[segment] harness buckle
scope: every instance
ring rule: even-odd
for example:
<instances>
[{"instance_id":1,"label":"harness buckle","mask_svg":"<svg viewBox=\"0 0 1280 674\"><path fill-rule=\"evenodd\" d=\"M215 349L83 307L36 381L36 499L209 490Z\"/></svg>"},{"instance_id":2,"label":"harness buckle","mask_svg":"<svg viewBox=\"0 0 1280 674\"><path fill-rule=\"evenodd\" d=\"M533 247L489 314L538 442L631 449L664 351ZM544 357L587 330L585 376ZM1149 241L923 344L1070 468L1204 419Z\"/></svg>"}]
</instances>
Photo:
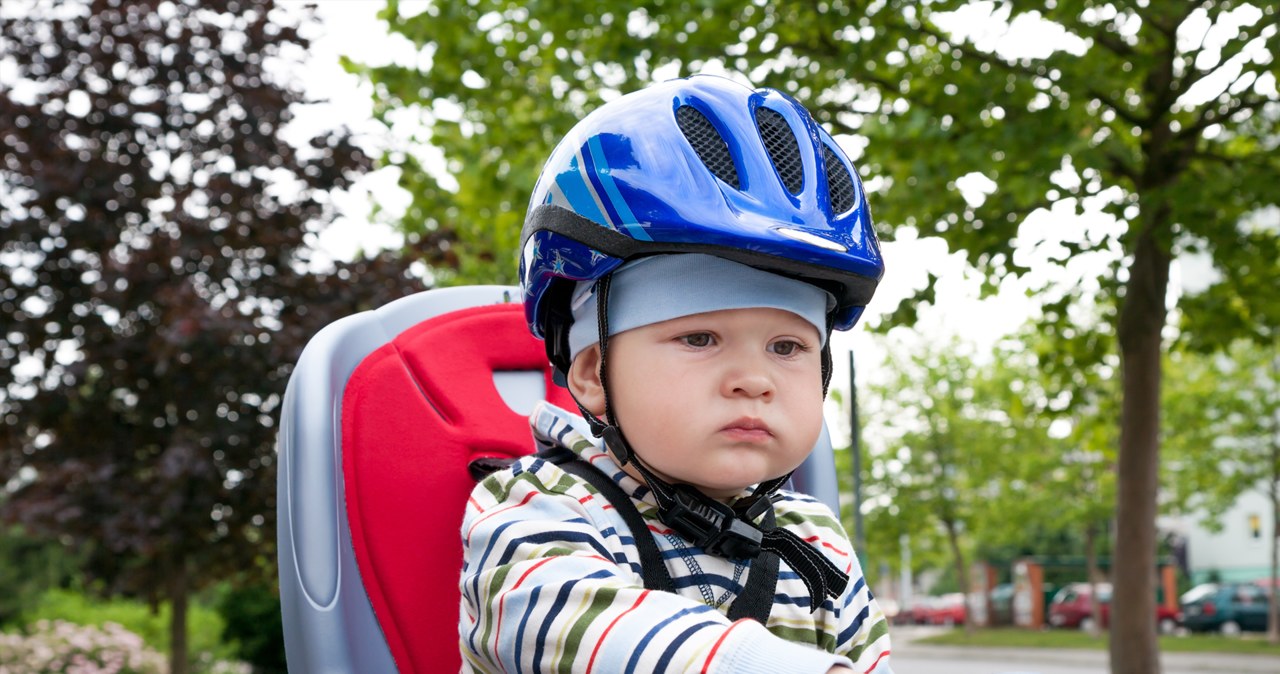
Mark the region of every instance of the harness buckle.
<instances>
[{"instance_id":1,"label":"harness buckle","mask_svg":"<svg viewBox=\"0 0 1280 674\"><path fill-rule=\"evenodd\" d=\"M760 554L763 533L751 524L738 519L732 509L706 496L688 484L674 485L674 498L668 506L660 509L660 519L689 540L711 554L730 559L753 559Z\"/></svg>"}]
</instances>

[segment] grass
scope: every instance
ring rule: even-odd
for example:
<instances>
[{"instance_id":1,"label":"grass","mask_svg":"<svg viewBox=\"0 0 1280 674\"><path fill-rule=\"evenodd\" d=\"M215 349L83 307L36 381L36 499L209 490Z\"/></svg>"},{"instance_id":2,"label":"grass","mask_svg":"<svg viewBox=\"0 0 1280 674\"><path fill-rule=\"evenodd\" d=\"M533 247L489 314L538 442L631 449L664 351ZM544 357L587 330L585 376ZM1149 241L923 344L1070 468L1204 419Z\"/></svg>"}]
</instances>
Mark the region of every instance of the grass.
<instances>
[{"instance_id":1,"label":"grass","mask_svg":"<svg viewBox=\"0 0 1280 674\"><path fill-rule=\"evenodd\" d=\"M923 644L992 647L1038 648L1075 648L1101 650L1106 649L1108 642L1105 635L1095 638L1085 632L1077 630L1025 630L1013 628L976 629L971 635L966 635L963 629L955 629L933 636L920 638L915 642ZM1237 654L1251 654L1280 656L1280 645L1268 644L1263 634L1247 633L1240 637L1227 637L1215 634L1195 634L1184 636L1168 635L1159 637L1160 648L1164 652L1223 652Z\"/></svg>"}]
</instances>

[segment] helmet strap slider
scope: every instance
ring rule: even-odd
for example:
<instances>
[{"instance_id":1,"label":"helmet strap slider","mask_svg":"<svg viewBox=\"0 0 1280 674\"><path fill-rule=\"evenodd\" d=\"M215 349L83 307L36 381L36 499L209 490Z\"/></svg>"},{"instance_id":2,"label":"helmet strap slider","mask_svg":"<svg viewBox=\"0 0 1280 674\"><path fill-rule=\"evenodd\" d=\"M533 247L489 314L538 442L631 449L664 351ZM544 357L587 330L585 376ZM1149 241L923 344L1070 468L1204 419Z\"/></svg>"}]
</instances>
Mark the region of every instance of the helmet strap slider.
<instances>
[{"instance_id":1,"label":"helmet strap slider","mask_svg":"<svg viewBox=\"0 0 1280 674\"><path fill-rule=\"evenodd\" d=\"M622 467L631 462L634 457L634 452L626 441L618 427L614 425L606 425L602 430L602 434L605 444L613 453Z\"/></svg>"}]
</instances>

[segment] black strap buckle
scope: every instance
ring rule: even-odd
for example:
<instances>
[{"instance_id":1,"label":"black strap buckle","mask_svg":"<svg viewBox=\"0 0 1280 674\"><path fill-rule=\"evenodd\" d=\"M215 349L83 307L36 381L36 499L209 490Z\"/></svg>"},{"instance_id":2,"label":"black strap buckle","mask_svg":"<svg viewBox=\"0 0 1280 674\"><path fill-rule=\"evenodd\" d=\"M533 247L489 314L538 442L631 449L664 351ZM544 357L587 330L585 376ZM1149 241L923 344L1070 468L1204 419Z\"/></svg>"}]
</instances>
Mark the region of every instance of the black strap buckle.
<instances>
[{"instance_id":1,"label":"black strap buckle","mask_svg":"<svg viewBox=\"0 0 1280 674\"><path fill-rule=\"evenodd\" d=\"M689 540L711 554L730 559L754 559L760 554L763 535L761 531L749 523L738 519L732 509L709 498L687 484L674 485L674 500L660 511L660 519Z\"/></svg>"}]
</instances>

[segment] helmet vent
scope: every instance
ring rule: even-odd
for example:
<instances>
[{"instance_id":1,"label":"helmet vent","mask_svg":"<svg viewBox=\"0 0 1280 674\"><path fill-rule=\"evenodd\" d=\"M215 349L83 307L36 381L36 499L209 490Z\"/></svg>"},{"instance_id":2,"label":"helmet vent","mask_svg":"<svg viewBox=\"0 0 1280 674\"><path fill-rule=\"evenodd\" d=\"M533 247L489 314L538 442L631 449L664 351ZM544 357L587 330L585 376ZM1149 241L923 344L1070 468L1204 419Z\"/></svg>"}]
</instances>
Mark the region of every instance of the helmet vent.
<instances>
[{"instance_id":1,"label":"helmet vent","mask_svg":"<svg viewBox=\"0 0 1280 674\"><path fill-rule=\"evenodd\" d=\"M843 213L854 207L856 190L849 171L843 162L832 148L824 143L823 148L832 213L837 214Z\"/></svg>"},{"instance_id":2,"label":"helmet vent","mask_svg":"<svg viewBox=\"0 0 1280 674\"><path fill-rule=\"evenodd\" d=\"M797 141L791 127L780 113L768 108L758 108L755 113L756 123L768 154L776 170L787 190L793 194L799 194L803 186L803 166Z\"/></svg>"},{"instance_id":3,"label":"helmet vent","mask_svg":"<svg viewBox=\"0 0 1280 674\"><path fill-rule=\"evenodd\" d=\"M737 189L740 187L736 168L726 142L707 117L692 106L684 105L677 109L676 115L679 128L702 161L714 176Z\"/></svg>"}]
</instances>

